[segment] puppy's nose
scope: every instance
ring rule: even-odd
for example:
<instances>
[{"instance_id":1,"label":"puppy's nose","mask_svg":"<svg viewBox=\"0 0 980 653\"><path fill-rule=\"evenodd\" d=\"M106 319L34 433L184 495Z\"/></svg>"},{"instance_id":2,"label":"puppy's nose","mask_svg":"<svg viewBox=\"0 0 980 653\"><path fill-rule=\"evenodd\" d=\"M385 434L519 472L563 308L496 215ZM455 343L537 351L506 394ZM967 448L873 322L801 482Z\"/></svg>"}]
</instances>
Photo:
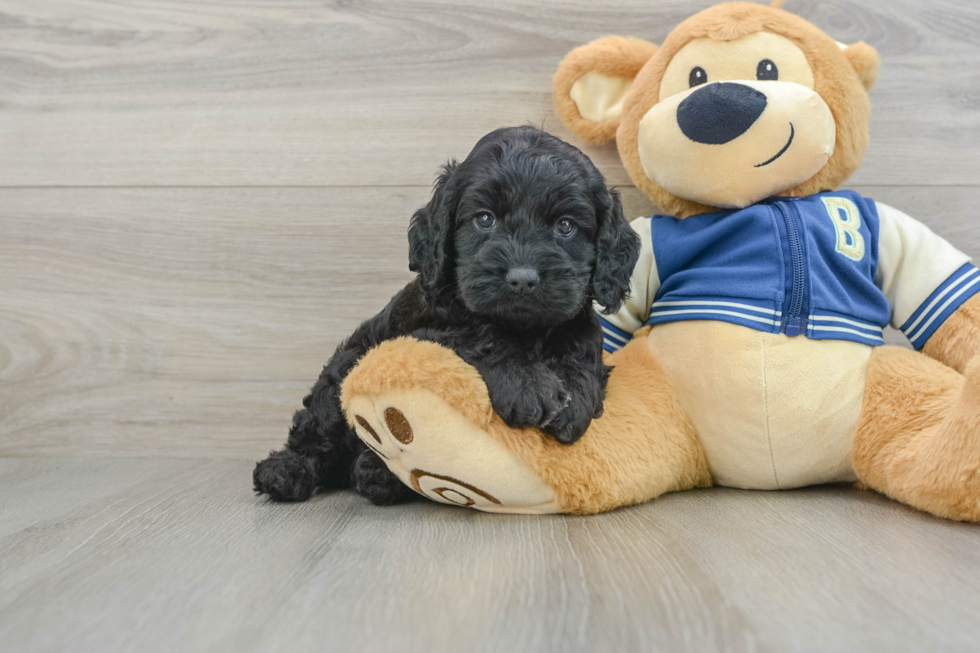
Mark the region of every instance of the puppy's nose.
<instances>
[{"instance_id":1,"label":"puppy's nose","mask_svg":"<svg viewBox=\"0 0 980 653\"><path fill-rule=\"evenodd\" d=\"M526 295L533 291L540 281L538 272L535 269L523 267L516 267L509 270L506 276L506 280L513 291L521 295Z\"/></svg>"},{"instance_id":2,"label":"puppy's nose","mask_svg":"<svg viewBox=\"0 0 980 653\"><path fill-rule=\"evenodd\" d=\"M727 82L719 82L707 85L692 93L679 104L677 110L677 121L682 132L693 141L704 144L722 144L730 142L747 131L763 113L767 105L767 98L762 92L743 84Z\"/></svg>"}]
</instances>

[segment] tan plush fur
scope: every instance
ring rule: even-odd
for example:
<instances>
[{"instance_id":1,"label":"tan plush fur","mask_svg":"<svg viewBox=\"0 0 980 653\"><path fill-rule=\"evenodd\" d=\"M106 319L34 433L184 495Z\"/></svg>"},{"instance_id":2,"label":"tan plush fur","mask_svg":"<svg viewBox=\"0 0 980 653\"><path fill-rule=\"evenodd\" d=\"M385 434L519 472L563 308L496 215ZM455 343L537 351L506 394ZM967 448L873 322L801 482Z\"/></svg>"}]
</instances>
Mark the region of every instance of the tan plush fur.
<instances>
[{"instance_id":1,"label":"tan plush fur","mask_svg":"<svg viewBox=\"0 0 980 653\"><path fill-rule=\"evenodd\" d=\"M606 360L615 367L609 379L604 414L575 445L565 446L533 429L510 429L492 410L485 385L477 372L445 347L404 338L383 343L349 374L341 393L345 411L354 396L379 396L413 388L431 391L501 445L555 492L558 510L585 515L648 500L663 493L712 484L702 443L689 415L682 408L664 370L647 345L650 326L638 331L631 342ZM804 20L779 9L777 0L771 7L744 2L725 3L700 12L675 28L660 47L635 39L608 36L571 51L559 67L553 86L556 108L563 122L584 140L597 143L616 138L622 160L633 181L665 211L681 218L714 209L667 193L645 176L637 149L639 121L658 100L662 76L672 57L688 42L703 37L727 42L764 30L790 39L805 55L814 75L814 88L831 110L837 127L834 154L816 175L781 195L803 196L838 187L856 170L867 146L870 103L866 92L875 82L880 64L876 50L861 42L842 50L835 41ZM852 466L862 484L922 510L953 519L980 521L980 294L967 302L936 331L921 354L894 347L875 347L868 364L862 409L851 449ZM613 78L633 79L620 117L598 122L584 119L570 95L575 82L590 71Z\"/></svg>"},{"instance_id":2,"label":"tan plush fur","mask_svg":"<svg viewBox=\"0 0 980 653\"><path fill-rule=\"evenodd\" d=\"M980 359L974 358L967 366L965 376L920 354L894 347L880 347L874 351L869 366L862 417L855 435L852 458L856 473L864 484L904 503L940 516L958 520L980 521Z\"/></svg>"},{"instance_id":3,"label":"tan plush fur","mask_svg":"<svg viewBox=\"0 0 980 653\"><path fill-rule=\"evenodd\" d=\"M971 359L980 354L980 295L975 295L965 303L940 326L927 342L922 351L929 356L962 373Z\"/></svg>"},{"instance_id":4,"label":"tan plush fur","mask_svg":"<svg viewBox=\"0 0 980 653\"><path fill-rule=\"evenodd\" d=\"M745 2L733 2L718 5L696 14L675 28L637 74L626 100L615 136L622 161L633 182L668 214L685 217L714 209L708 206L674 196L661 188L646 176L641 163L637 144L640 119L659 101L660 83L667 66L675 54L690 41L704 37L726 42L761 30L785 36L802 49L814 73L815 89L831 109L838 128L834 154L820 172L801 184L779 194L786 196L805 196L827 189L837 189L858 167L867 147L870 104L866 91L877 75L878 57L872 47L860 43L843 52L833 39L805 20L778 8ZM560 66L553 83L556 106L563 121L574 133L591 142L603 142L611 137L610 125L599 126L580 117L567 93L577 78L602 64L605 70L618 69L621 74L631 67L625 64L617 67L607 59L614 57L635 62L639 57L602 46L603 39L574 50Z\"/></svg>"},{"instance_id":5,"label":"tan plush fur","mask_svg":"<svg viewBox=\"0 0 980 653\"><path fill-rule=\"evenodd\" d=\"M446 347L405 337L380 344L353 369L343 384L341 401L349 419L352 397L390 395L395 391L410 389L429 390L499 442L556 492L560 512L590 514L648 500L666 492L706 486L711 482L703 452L693 425L680 407L660 367L647 348L645 337L639 337L606 361L616 368L608 383L604 417L594 421L587 434L573 445L563 445L533 429L511 429L491 410L485 384L475 369Z\"/></svg>"},{"instance_id":6,"label":"tan plush fur","mask_svg":"<svg viewBox=\"0 0 980 653\"><path fill-rule=\"evenodd\" d=\"M844 53L854 69L866 90L870 90L876 83L880 67L880 59L876 50L862 41L845 48Z\"/></svg>"},{"instance_id":7,"label":"tan plush fur","mask_svg":"<svg viewBox=\"0 0 980 653\"><path fill-rule=\"evenodd\" d=\"M373 396L385 394L397 389L416 388L430 391L442 398L476 426L485 429L494 415L485 383L477 371L449 350L435 343L418 341L408 336L380 343L373 351L379 355L366 357L349 373L342 386L341 403L346 413L352 397L356 395ZM348 413L348 420L353 428L352 416Z\"/></svg>"},{"instance_id":8,"label":"tan plush fur","mask_svg":"<svg viewBox=\"0 0 980 653\"><path fill-rule=\"evenodd\" d=\"M593 422L585 436L572 446L563 445L533 429L509 429L496 415L487 430L555 490L564 513L589 514L612 509L618 506L647 501L666 492L711 485L710 477L702 448L690 419L681 408L661 367L650 353L644 336L650 329L643 329L641 334L606 361L615 368L608 382L604 416Z\"/></svg>"},{"instance_id":9,"label":"tan plush fur","mask_svg":"<svg viewBox=\"0 0 980 653\"><path fill-rule=\"evenodd\" d=\"M592 143L604 143L614 138L619 123L618 119L596 122L583 118L570 95L573 83L587 73L594 71L610 77L633 79L655 52L656 46L640 39L612 36L599 39L571 51L561 63L553 81L553 94L556 111L562 121L583 140Z\"/></svg>"}]
</instances>

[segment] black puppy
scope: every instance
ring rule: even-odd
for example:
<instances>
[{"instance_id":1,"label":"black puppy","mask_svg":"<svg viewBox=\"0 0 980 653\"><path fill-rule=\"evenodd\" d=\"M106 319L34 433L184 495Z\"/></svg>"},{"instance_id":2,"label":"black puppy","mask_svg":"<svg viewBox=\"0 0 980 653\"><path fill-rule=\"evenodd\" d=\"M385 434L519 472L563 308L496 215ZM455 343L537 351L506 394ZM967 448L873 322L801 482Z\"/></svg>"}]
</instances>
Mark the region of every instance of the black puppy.
<instances>
[{"instance_id":1,"label":"black puppy","mask_svg":"<svg viewBox=\"0 0 980 653\"><path fill-rule=\"evenodd\" d=\"M253 476L255 490L278 500L306 500L318 486L351 487L379 506L406 499L412 494L359 439L346 422L339 400L340 385L359 358L381 341L404 335L444 344L475 367L485 380L494 411L510 426L537 426L563 443L572 443L584 433L593 418L600 416L609 368L602 363L602 333L592 305L594 299L608 311L616 311L626 296L640 241L623 216L619 194L608 189L601 174L580 150L533 127L500 128L482 138L462 163L450 162L437 180L430 202L413 215L409 229L410 267L419 276L396 295L380 314L363 323L335 352L294 418L285 448L257 464Z\"/></svg>"}]
</instances>

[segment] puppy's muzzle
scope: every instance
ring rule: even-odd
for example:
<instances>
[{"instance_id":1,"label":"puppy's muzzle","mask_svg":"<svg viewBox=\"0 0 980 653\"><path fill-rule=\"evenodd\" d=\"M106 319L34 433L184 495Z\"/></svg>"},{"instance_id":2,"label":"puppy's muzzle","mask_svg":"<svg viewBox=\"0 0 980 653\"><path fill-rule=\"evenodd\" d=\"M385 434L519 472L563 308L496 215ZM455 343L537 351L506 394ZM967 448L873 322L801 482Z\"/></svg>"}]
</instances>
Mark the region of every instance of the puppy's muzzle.
<instances>
[{"instance_id":1,"label":"puppy's muzzle","mask_svg":"<svg viewBox=\"0 0 980 653\"><path fill-rule=\"evenodd\" d=\"M506 281L513 292L523 296L531 293L539 285L540 279L538 271L532 268L524 267L516 267L511 269L507 272Z\"/></svg>"}]
</instances>

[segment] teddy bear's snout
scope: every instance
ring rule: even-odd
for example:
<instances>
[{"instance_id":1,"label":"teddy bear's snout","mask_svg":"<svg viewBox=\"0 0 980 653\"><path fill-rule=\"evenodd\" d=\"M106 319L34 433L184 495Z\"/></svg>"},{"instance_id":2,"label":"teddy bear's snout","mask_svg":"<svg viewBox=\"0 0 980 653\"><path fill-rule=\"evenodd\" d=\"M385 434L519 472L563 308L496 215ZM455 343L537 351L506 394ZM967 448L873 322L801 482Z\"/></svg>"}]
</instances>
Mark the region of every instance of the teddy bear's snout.
<instances>
[{"instance_id":1,"label":"teddy bear's snout","mask_svg":"<svg viewBox=\"0 0 980 653\"><path fill-rule=\"evenodd\" d=\"M683 134L693 141L704 144L725 144L744 134L757 120L763 113L767 105L767 98L765 94L744 84L725 82L719 82L706 85L692 93L679 104L677 110L677 122Z\"/></svg>"}]
</instances>

